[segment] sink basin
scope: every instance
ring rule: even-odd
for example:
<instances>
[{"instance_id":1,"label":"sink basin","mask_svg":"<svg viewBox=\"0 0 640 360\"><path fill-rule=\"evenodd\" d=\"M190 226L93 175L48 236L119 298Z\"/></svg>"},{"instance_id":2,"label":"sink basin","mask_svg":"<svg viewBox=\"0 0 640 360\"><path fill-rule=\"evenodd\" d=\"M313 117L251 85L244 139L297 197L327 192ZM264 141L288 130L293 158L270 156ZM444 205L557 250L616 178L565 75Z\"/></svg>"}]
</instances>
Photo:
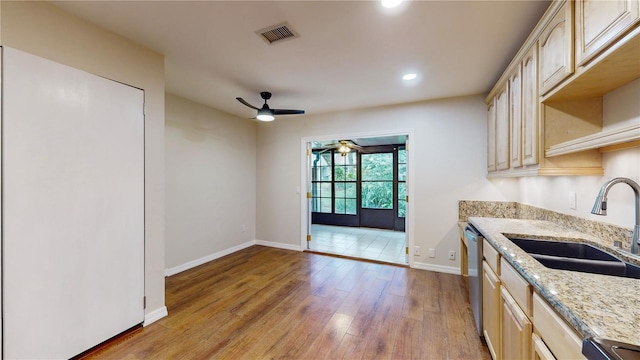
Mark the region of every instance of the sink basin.
<instances>
[{"instance_id":1,"label":"sink basin","mask_svg":"<svg viewBox=\"0 0 640 360\"><path fill-rule=\"evenodd\" d=\"M627 263L612 255L588 244L557 241L550 241L533 239L513 238L509 238L512 242L530 255L546 267L554 269L592 273L640 279L640 267Z\"/></svg>"},{"instance_id":2,"label":"sink basin","mask_svg":"<svg viewBox=\"0 0 640 360\"><path fill-rule=\"evenodd\" d=\"M596 338L585 338L583 341L582 353L590 360L636 360L640 359L640 347L633 345L611 340Z\"/></svg>"}]
</instances>

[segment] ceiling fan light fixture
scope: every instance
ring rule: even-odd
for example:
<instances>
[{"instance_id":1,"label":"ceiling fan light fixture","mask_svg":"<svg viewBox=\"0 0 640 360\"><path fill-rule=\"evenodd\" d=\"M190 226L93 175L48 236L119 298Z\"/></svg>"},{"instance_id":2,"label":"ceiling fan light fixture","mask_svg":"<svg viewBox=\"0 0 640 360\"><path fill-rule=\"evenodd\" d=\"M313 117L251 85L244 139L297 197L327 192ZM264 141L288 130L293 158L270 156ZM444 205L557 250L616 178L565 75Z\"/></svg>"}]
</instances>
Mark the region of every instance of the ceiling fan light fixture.
<instances>
[{"instance_id":1,"label":"ceiling fan light fixture","mask_svg":"<svg viewBox=\"0 0 640 360\"><path fill-rule=\"evenodd\" d=\"M262 121L266 122L273 121L275 118L272 111L269 109L259 109L257 114L256 119Z\"/></svg>"},{"instance_id":2,"label":"ceiling fan light fixture","mask_svg":"<svg viewBox=\"0 0 640 360\"><path fill-rule=\"evenodd\" d=\"M341 153L342 156L346 156L351 150L351 149L347 144L343 143L342 144L338 149L338 152Z\"/></svg>"}]
</instances>

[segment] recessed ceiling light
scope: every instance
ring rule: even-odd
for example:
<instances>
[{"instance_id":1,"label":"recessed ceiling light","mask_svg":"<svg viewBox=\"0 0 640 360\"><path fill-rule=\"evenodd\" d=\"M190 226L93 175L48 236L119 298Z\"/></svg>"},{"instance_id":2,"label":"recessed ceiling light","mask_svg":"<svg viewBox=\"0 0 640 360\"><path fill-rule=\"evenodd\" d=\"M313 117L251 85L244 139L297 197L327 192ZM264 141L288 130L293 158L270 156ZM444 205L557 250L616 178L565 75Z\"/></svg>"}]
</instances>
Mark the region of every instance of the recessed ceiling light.
<instances>
[{"instance_id":1,"label":"recessed ceiling light","mask_svg":"<svg viewBox=\"0 0 640 360\"><path fill-rule=\"evenodd\" d=\"M413 73L409 73L402 76L402 78L403 80L407 81L411 80L416 79L417 75L418 74Z\"/></svg>"},{"instance_id":2,"label":"recessed ceiling light","mask_svg":"<svg viewBox=\"0 0 640 360\"><path fill-rule=\"evenodd\" d=\"M382 7L383 6L387 8L393 8L398 6L402 1L403 0L381 0Z\"/></svg>"}]
</instances>

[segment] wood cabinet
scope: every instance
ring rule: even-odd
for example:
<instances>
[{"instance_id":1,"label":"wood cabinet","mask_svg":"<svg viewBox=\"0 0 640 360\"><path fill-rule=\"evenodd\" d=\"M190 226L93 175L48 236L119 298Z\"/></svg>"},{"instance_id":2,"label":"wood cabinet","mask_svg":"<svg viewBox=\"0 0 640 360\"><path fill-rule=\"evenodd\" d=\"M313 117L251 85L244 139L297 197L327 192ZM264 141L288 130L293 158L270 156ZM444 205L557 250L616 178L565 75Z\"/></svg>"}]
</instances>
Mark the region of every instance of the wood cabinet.
<instances>
[{"instance_id":1,"label":"wood cabinet","mask_svg":"<svg viewBox=\"0 0 640 360\"><path fill-rule=\"evenodd\" d=\"M483 264L483 334L488 347L493 359L501 359L500 348L500 280L498 276L486 261Z\"/></svg>"},{"instance_id":2,"label":"wood cabinet","mask_svg":"<svg viewBox=\"0 0 640 360\"><path fill-rule=\"evenodd\" d=\"M572 11L573 1L564 1L548 23L540 36L539 42L540 70L540 76L539 81L541 94L543 95L553 88L573 73L574 68L573 64L574 60L573 51L573 20Z\"/></svg>"},{"instance_id":3,"label":"wood cabinet","mask_svg":"<svg viewBox=\"0 0 640 360\"><path fill-rule=\"evenodd\" d=\"M582 346L582 341L580 336L562 319L556 313L538 294L533 294L533 323L541 338L551 352L559 359L585 359L581 352Z\"/></svg>"},{"instance_id":4,"label":"wood cabinet","mask_svg":"<svg viewBox=\"0 0 640 360\"><path fill-rule=\"evenodd\" d=\"M496 148L495 144L496 140L496 125L495 104L495 100L489 104L487 114L487 171L491 172L496 170Z\"/></svg>"},{"instance_id":5,"label":"wood cabinet","mask_svg":"<svg viewBox=\"0 0 640 360\"><path fill-rule=\"evenodd\" d=\"M518 65L509 78L508 86L509 90L509 108L510 148L510 168L516 168L522 166L522 147L523 143L522 132L523 125L522 118L522 67Z\"/></svg>"},{"instance_id":6,"label":"wood cabinet","mask_svg":"<svg viewBox=\"0 0 640 360\"><path fill-rule=\"evenodd\" d=\"M500 335L501 341L501 351L502 359L522 359L520 360L530 359L531 353L532 324L526 314L522 311L508 291L502 286L500 291L501 297L501 311L500 315L501 319Z\"/></svg>"},{"instance_id":7,"label":"wood cabinet","mask_svg":"<svg viewBox=\"0 0 640 360\"><path fill-rule=\"evenodd\" d=\"M488 177L603 175L601 150L613 151L640 145L639 126L627 126L622 130L608 124L603 114L603 96L640 78L640 0L553 0L548 9L486 98L492 121L490 132ZM508 128L504 125L503 106L507 106ZM507 101L500 101L505 90L509 95ZM505 142L509 150L506 158L503 152ZM510 138L500 135L506 130Z\"/></svg>"},{"instance_id":8,"label":"wood cabinet","mask_svg":"<svg viewBox=\"0 0 640 360\"><path fill-rule=\"evenodd\" d=\"M522 125L522 164L526 166L538 164L539 140L539 119L538 110L539 106L538 99L538 88L537 45L533 44L525 55L522 61L522 100L521 98L522 117L521 121Z\"/></svg>"},{"instance_id":9,"label":"wood cabinet","mask_svg":"<svg viewBox=\"0 0 640 360\"><path fill-rule=\"evenodd\" d=\"M508 83L503 90L496 95L495 108L496 133L495 137L496 157L496 166L497 170L502 170L509 169L509 161L510 157L509 152L509 96Z\"/></svg>"},{"instance_id":10,"label":"wood cabinet","mask_svg":"<svg viewBox=\"0 0 640 360\"><path fill-rule=\"evenodd\" d=\"M535 360L556 360L551 351L547 347L543 340L535 333L532 336L532 358Z\"/></svg>"},{"instance_id":11,"label":"wood cabinet","mask_svg":"<svg viewBox=\"0 0 640 360\"><path fill-rule=\"evenodd\" d=\"M575 4L575 37L576 41L575 46L576 66L581 66L585 64L600 52L615 41L624 33L637 24L640 19L639 0L578 0Z\"/></svg>"},{"instance_id":12,"label":"wood cabinet","mask_svg":"<svg viewBox=\"0 0 640 360\"><path fill-rule=\"evenodd\" d=\"M483 243L483 254L484 260L482 269L483 287L483 333L493 360L530 359L550 360L555 359L584 359L581 353L581 338L554 310L541 296L534 292L531 284L485 239Z\"/></svg>"}]
</instances>

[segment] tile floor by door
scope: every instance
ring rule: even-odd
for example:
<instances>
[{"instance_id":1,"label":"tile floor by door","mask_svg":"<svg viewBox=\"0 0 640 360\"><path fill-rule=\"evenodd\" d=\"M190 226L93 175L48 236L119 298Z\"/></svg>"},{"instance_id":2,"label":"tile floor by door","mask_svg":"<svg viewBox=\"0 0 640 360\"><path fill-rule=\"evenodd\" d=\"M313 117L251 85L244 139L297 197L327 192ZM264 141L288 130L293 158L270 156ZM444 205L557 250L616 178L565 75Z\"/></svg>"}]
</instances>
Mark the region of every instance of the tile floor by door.
<instances>
[{"instance_id":1,"label":"tile floor by door","mask_svg":"<svg viewBox=\"0 0 640 360\"><path fill-rule=\"evenodd\" d=\"M313 224L311 228L312 241L310 243L310 250L320 252L373 260L406 265L408 262L405 251L406 243L406 237L404 232L400 232L389 230L367 228L335 226Z\"/></svg>"}]
</instances>

